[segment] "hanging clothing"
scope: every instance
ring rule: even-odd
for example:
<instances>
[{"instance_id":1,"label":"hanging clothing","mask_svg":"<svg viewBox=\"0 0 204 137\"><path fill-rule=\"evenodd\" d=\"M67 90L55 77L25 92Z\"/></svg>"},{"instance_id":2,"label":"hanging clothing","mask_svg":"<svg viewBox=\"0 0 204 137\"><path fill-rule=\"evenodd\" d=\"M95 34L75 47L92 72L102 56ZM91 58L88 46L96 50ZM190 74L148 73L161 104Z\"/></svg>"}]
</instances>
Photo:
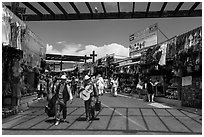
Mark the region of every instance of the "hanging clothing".
<instances>
[{"instance_id":1,"label":"hanging clothing","mask_svg":"<svg viewBox=\"0 0 204 137\"><path fill-rule=\"evenodd\" d=\"M161 45L160 49L162 52L161 59L160 57L159 65L165 65L166 63L166 55L167 43L165 43Z\"/></svg>"},{"instance_id":2,"label":"hanging clothing","mask_svg":"<svg viewBox=\"0 0 204 137\"><path fill-rule=\"evenodd\" d=\"M8 21L2 20L2 41L3 45L9 45L10 44L10 40L11 30L10 23Z\"/></svg>"},{"instance_id":3,"label":"hanging clothing","mask_svg":"<svg viewBox=\"0 0 204 137\"><path fill-rule=\"evenodd\" d=\"M11 23L11 46L15 48L17 48L17 34L18 36L17 32L18 28L16 23Z\"/></svg>"},{"instance_id":4,"label":"hanging clothing","mask_svg":"<svg viewBox=\"0 0 204 137\"><path fill-rule=\"evenodd\" d=\"M17 30L17 49L21 49L19 50L23 49L21 47L21 27L19 26Z\"/></svg>"}]
</instances>

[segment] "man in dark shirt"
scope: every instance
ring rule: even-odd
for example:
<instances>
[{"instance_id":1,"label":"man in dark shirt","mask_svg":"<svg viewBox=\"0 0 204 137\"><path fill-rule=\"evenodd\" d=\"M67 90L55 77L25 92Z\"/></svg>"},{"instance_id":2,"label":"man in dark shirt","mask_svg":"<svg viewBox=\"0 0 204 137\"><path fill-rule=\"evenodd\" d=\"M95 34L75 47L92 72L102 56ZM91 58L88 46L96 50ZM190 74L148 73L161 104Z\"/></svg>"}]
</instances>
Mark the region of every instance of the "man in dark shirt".
<instances>
[{"instance_id":1,"label":"man in dark shirt","mask_svg":"<svg viewBox=\"0 0 204 137\"><path fill-rule=\"evenodd\" d=\"M153 84L151 79L147 79L145 85L145 89L147 90L148 100L149 102L153 102L154 100L153 101L154 97L154 93Z\"/></svg>"},{"instance_id":2,"label":"man in dark shirt","mask_svg":"<svg viewBox=\"0 0 204 137\"><path fill-rule=\"evenodd\" d=\"M56 122L55 124L56 126L59 125L60 119L60 112L63 111L63 122L65 122L67 113L67 102L69 99L71 104L73 100L73 97L71 91L70 84L69 86L66 82L66 76L64 75L61 76L61 81L58 85L56 89L57 100L56 103Z\"/></svg>"}]
</instances>

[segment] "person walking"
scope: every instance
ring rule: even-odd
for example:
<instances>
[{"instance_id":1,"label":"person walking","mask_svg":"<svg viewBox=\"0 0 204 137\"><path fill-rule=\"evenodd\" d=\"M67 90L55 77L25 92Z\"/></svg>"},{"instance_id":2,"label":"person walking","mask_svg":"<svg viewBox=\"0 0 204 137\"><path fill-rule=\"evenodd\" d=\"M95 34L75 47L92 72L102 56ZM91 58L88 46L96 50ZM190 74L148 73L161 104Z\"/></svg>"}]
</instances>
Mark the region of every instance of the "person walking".
<instances>
[{"instance_id":1,"label":"person walking","mask_svg":"<svg viewBox=\"0 0 204 137\"><path fill-rule=\"evenodd\" d=\"M73 101L73 98L70 86L70 84L66 83L66 77L67 76L63 75L61 76L61 80L59 84L57 85L56 90L57 99L56 104L56 113L55 118L56 116L56 122L55 124L56 126L59 125L60 121L60 114L62 110L63 112L63 117L62 121L65 122L66 122L67 110L67 101L70 100L70 105ZM69 82L71 82L70 80Z\"/></svg>"},{"instance_id":2,"label":"person walking","mask_svg":"<svg viewBox=\"0 0 204 137\"><path fill-rule=\"evenodd\" d=\"M99 93L99 97L101 95L103 95L105 83L104 84L104 79L103 78L99 73L97 83Z\"/></svg>"},{"instance_id":3,"label":"person walking","mask_svg":"<svg viewBox=\"0 0 204 137\"><path fill-rule=\"evenodd\" d=\"M154 92L152 80L149 78L148 78L145 83L145 88L147 91L148 100L149 102L153 102L154 100Z\"/></svg>"},{"instance_id":4,"label":"person walking","mask_svg":"<svg viewBox=\"0 0 204 137\"><path fill-rule=\"evenodd\" d=\"M91 80L91 79L87 74L84 78L84 88L85 89L81 90L80 95L80 99L81 97L84 101L85 109L86 117L86 121L88 121L93 120L95 116L93 108L94 98L94 97L96 98L98 97L97 94L96 90L94 88L94 84Z\"/></svg>"},{"instance_id":5,"label":"person walking","mask_svg":"<svg viewBox=\"0 0 204 137\"><path fill-rule=\"evenodd\" d=\"M114 97L115 96L116 98L117 94L118 84L118 80L116 76L115 75L111 81L112 85L112 90L111 91Z\"/></svg>"},{"instance_id":6,"label":"person walking","mask_svg":"<svg viewBox=\"0 0 204 137\"><path fill-rule=\"evenodd\" d=\"M77 84L76 86L76 81L74 76L72 76L71 81L71 90L73 95L75 95Z\"/></svg>"}]
</instances>

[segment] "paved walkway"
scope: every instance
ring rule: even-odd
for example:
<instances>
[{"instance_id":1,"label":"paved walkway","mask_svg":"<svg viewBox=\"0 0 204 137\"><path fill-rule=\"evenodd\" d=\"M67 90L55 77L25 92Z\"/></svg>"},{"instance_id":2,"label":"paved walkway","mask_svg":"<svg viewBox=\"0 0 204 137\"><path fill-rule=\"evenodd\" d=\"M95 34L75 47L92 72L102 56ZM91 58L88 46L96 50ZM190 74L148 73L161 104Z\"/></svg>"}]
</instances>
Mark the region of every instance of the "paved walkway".
<instances>
[{"instance_id":1,"label":"paved walkway","mask_svg":"<svg viewBox=\"0 0 204 137\"><path fill-rule=\"evenodd\" d=\"M149 134L147 135L154 134L194 134L202 134L202 121L200 120L201 116L187 111L173 108L164 105L159 103L148 103L141 100L136 99L132 99L119 96L115 98L108 95L104 95L101 99L103 107L101 111L97 113L98 120L87 122L84 120L85 116L83 103L80 99L76 98L73 104L68 106L67 122L62 122L57 126L54 125L54 119L47 117L44 111L44 107L47 103L46 101L42 100L35 103L30 107L30 109L17 115L4 119L3 119L2 123L3 134L44 134Z\"/></svg>"}]
</instances>

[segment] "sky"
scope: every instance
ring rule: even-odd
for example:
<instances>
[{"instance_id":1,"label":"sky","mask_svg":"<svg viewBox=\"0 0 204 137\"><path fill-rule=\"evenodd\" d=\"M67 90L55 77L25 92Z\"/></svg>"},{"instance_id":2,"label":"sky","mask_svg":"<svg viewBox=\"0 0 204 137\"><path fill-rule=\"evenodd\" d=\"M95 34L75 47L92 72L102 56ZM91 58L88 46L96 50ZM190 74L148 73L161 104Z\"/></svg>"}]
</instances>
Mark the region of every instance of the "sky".
<instances>
[{"instance_id":1,"label":"sky","mask_svg":"<svg viewBox=\"0 0 204 137\"><path fill-rule=\"evenodd\" d=\"M89 20L67 21L42 21L38 22L36 21L26 22L27 26L46 44L47 48L46 53L54 54L73 55L88 55L88 56L92 53L93 49L97 55L96 59L106 56L106 54L110 54L114 53L117 55L127 57L129 56L129 36L134 33L138 31L142 30L149 26L153 24L158 23L158 28L169 38L182 34L198 27L202 26L202 17L197 17L195 18L179 18L147 19L105 20ZM117 7L116 2L109 3L105 1L107 12L112 12L117 11ZM84 3L80 3L74 2L80 11L85 13L89 11ZM158 3L152 2L150 9L155 11L161 10L162 2ZM131 11L131 3L122 3L121 6L121 11ZM160 31L158 34L158 43L167 40ZM178 2L176 3L167 3L166 10L177 7ZM145 4L148 2L145 2L144 5L137 4L135 9L140 11L145 10ZM95 2L91 3L92 9L97 6L99 12L102 12L102 8L97 4L100 4ZM192 2L186 3L180 9L188 9L192 6ZM46 2L53 9L55 13L59 13L60 11L50 3ZM67 7L69 13L74 13L73 8ZM41 12L45 13L46 11L41 7ZM202 3L197 7L202 9ZM40 5L36 3L32 3L36 6ZM33 12L28 9L27 12ZM23 7L23 4L19 5Z\"/></svg>"},{"instance_id":2,"label":"sky","mask_svg":"<svg viewBox=\"0 0 204 137\"><path fill-rule=\"evenodd\" d=\"M202 26L202 18L169 18L167 19L142 19L120 20L107 20L85 21L66 21L58 22L60 21L48 22L29 22L27 23L30 29L40 37L47 45L47 53L61 54L68 55L87 55L91 54L94 49L97 55L98 54L97 58L103 57L107 54L115 53L116 55L127 56L129 55L129 51L128 47L130 43L129 42L129 36L134 33L143 29L157 22L160 30L169 38L182 34L191 30L198 27ZM158 35L158 42L161 42L166 40L166 39L159 30Z\"/></svg>"}]
</instances>

